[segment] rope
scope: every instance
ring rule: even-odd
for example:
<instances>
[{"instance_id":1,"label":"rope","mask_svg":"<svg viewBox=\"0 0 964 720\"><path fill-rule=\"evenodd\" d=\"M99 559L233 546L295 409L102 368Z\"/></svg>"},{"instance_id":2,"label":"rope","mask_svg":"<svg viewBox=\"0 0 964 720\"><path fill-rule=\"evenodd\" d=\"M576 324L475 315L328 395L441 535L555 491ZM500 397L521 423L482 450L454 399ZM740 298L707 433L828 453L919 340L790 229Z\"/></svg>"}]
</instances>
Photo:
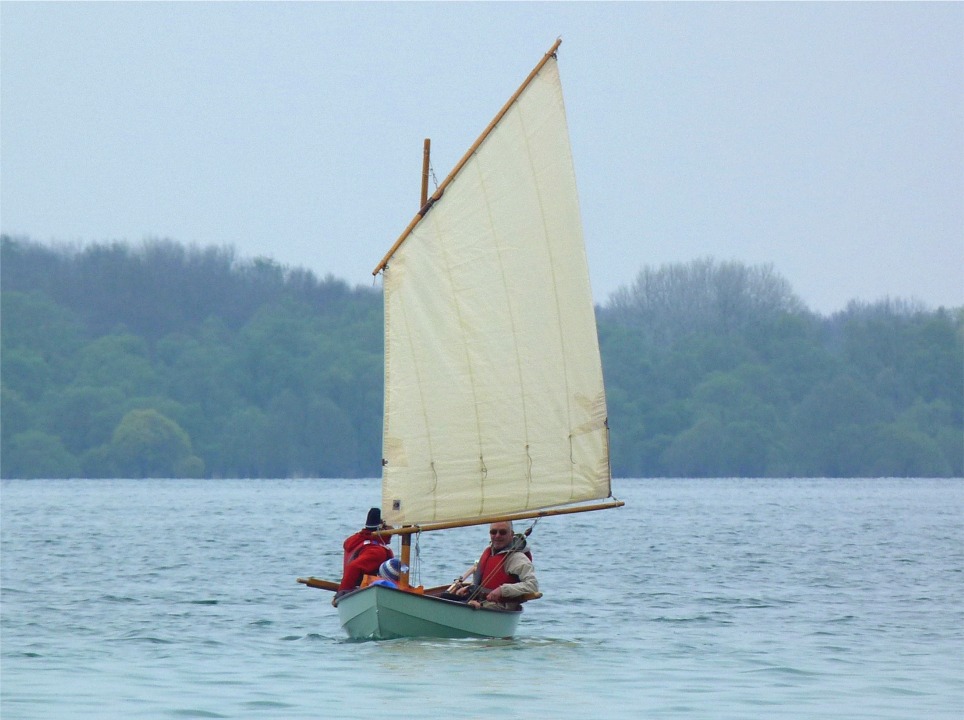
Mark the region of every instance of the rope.
<instances>
[{"instance_id":1,"label":"rope","mask_svg":"<svg viewBox=\"0 0 964 720\"><path fill-rule=\"evenodd\" d=\"M420 584L420 540L422 532L420 529L415 535L414 554L410 559L411 564L410 566L409 585L416 585ZM412 579L413 575L415 579L414 583Z\"/></svg>"}]
</instances>

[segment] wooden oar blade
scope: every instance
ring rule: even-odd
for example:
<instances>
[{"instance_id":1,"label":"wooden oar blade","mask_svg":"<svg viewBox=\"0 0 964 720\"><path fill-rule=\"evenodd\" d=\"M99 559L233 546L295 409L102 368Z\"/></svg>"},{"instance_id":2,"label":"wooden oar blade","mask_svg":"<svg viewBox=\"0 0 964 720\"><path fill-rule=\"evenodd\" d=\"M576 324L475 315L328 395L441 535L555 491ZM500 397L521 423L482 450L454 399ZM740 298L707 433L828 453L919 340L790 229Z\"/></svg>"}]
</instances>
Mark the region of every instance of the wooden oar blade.
<instances>
[{"instance_id":1,"label":"wooden oar blade","mask_svg":"<svg viewBox=\"0 0 964 720\"><path fill-rule=\"evenodd\" d=\"M313 577L306 578L298 578L297 582L304 584L310 587L336 592L339 587L339 583L325 580Z\"/></svg>"}]
</instances>

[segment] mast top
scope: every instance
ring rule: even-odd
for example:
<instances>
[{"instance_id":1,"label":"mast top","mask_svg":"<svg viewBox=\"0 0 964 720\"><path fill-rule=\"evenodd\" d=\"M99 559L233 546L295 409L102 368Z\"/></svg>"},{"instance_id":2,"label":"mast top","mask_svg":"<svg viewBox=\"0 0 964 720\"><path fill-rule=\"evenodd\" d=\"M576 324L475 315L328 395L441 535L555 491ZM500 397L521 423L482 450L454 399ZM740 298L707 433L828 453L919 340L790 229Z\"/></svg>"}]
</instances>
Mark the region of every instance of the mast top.
<instances>
[{"instance_id":1,"label":"mast top","mask_svg":"<svg viewBox=\"0 0 964 720\"><path fill-rule=\"evenodd\" d=\"M372 272L372 276L377 276L388 264L389 260L408 237L433 204L441 198L446 188L457 175L535 77L543 67L555 54L562 41L561 36L554 43L516 91L509 99L449 174L438 187L434 194L428 199L422 203L419 211Z\"/></svg>"}]
</instances>

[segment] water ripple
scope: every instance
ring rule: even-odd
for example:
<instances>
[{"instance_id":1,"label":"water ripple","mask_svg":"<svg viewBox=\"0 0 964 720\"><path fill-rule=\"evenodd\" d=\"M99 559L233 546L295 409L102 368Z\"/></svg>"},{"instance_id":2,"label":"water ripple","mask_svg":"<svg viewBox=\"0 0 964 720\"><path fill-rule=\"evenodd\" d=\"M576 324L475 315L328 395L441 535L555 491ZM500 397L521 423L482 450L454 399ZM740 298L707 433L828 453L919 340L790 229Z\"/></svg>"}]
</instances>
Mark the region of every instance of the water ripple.
<instances>
[{"instance_id":1,"label":"water ripple","mask_svg":"<svg viewBox=\"0 0 964 720\"><path fill-rule=\"evenodd\" d=\"M531 538L544 598L527 610L513 640L405 640L361 644L345 638L326 594L296 585L297 575L338 576L343 538L357 528L357 510L379 502L376 481L3 481L0 526L0 638L3 679L0 715L19 720L129 718L319 718L348 720L417 706L420 714L513 717L511 708L528 708L558 720L615 717L760 720L852 718L958 720L964 686L959 668L964 636L961 574L964 563L964 484L959 481L754 481L620 480L624 510L540 521ZM426 584L455 575L479 555L484 529L424 534L421 570Z\"/></svg>"}]
</instances>

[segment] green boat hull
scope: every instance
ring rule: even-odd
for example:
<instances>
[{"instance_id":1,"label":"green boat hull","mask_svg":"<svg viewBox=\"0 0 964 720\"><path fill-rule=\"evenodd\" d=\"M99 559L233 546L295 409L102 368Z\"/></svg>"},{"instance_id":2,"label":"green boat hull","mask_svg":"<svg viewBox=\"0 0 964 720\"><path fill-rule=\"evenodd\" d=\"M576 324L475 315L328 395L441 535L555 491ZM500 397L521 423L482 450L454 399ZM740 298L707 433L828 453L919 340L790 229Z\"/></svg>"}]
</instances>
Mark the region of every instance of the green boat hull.
<instances>
[{"instance_id":1,"label":"green boat hull","mask_svg":"<svg viewBox=\"0 0 964 720\"><path fill-rule=\"evenodd\" d=\"M465 604L427 595L421 595L382 586L371 586L345 595L338 600L337 607L342 626L350 638L360 640L378 640L413 637L450 638L510 638L515 633L522 611L505 611L474 609Z\"/></svg>"}]
</instances>

